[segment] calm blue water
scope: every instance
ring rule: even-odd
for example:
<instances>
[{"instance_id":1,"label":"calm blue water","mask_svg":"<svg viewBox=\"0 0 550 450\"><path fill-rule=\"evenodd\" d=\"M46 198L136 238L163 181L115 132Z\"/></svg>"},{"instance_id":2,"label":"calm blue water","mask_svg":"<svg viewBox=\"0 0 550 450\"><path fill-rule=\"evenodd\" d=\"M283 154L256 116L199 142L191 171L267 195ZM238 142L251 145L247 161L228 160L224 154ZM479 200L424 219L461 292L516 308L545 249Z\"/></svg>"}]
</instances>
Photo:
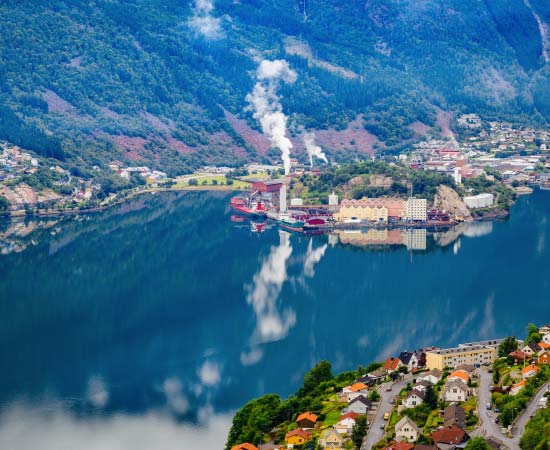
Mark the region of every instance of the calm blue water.
<instances>
[{"instance_id":1,"label":"calm blue water","mask_svg":"<svg viewBox=\"0 0 550 450\"><path fill-rule=\"evenodd\" d=\"M392 232L386 237L395 245L354 245L341 242L366 242L367 236L306 236L280 234L275 227L257 235L248 224L231 222L226 195L197 193L145 196L120 208L95 215L52 222L0 225L3 253L0 257L0 448L76 448L181 448L182 442L201 448L222 448L232 412L251 398L269 391L286 395L298 387L305 372L317 361L329 358L336 372L420 346L441 345L514 334L522 336L527 322L550 323L550 221L550 192L539 192L520 199L508 221L474 224L432 236L401 237Z\"/></svg>"}]
</instances>

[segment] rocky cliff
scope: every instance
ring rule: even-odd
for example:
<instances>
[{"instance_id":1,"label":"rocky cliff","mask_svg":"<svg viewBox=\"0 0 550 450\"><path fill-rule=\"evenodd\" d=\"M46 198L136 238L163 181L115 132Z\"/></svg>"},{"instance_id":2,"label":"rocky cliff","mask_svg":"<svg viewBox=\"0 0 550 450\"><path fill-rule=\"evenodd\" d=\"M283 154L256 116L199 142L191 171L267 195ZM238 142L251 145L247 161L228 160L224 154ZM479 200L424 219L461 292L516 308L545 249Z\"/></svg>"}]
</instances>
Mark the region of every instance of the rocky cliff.
<instances>
[{"instance_id":1,"label":"rocky cliff","mask_svg":"<svg viewBox=\"0 0 550 450\"><path fill-rule=\"evenodd\" d=\"M459 196L457 192L448 186L440 185L434 198L434 207L439 209L448 211L455 216L460 216L466 221L472 221L473 219L472 215L469 209Z\"/></svg>"}]
</instances>

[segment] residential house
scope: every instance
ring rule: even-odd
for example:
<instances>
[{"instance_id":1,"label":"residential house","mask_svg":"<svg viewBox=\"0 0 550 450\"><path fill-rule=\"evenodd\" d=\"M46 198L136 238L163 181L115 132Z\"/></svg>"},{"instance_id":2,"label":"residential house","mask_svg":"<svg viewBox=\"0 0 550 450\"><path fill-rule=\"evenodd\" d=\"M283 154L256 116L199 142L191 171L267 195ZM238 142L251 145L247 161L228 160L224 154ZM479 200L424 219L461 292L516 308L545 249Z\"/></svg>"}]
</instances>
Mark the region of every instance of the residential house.
<instances>
[{"instance_id":1,"label":"residential house","mask_svg":"<svg viewBox=\"0 0 550 450\"><path fill-rule=\"evenodd\" d=\"M354 424L355 426L356 419L360 414L353 412L349 412L341 416L339 421L335 425L334 423L334 428L341 434L347 434L347 435L351 434Z\"/></svg>"},{"instance_id":2,"label":"residential house","mask_svg":"<svg viewBox=\"0 0 550 450\"><path fill-rule=\"evenodd\" d=\"M432 369L432 370L422 373L417 376L417 381L427 381L432 384L436 384L441 380L442 376L442 371L438 369Z\"/></svg>"},{"instance_id":3,"label":"residential house","mask_svg":"<svg viewBox=\"0 0 550 450\"><path fill-rule=\"evenodd\" d=\"M456 379L446 383L444 387L444 400L448 402L453 402L464 401L468 400L469 392L468 386L461 380Z\"/></svg>"},{"instance_id":4,"label":"residential house","mask_svg":"<svg viewBox=\"0 0 550 450\"><path fill-rule=\"evenodd\" d=\"M456 380L460 380L467 384L470 378L469 373L463 370L456 370L452 372L451 372L448 377L448 381Z\"/></svg>"},{"instance_id":5,"label":"residential house","mask_svg":"<svg viewBox=\"0 0 550 450\"><path fill-rule=\"evenodd\" d=\"M416 442L421 432L420 428L416 424L412 419L405 415L401 420L399 420L395 426L395 439L398 441Z\"/></svg>"},{"instance_id":6,"label":"residential house","mask_svg":"<svg viewBox=\"0 0 550 450\"><path fill-rule=\"evenodd\" d=\"M413 448L413 450L438 450L436 446L435 445L431 445L415 444Z\"/></svg>"},{"instance_id":7,"label":"residential house","mask_svg":"<svg viewBox=\"0 0 550 450\"><path fill-rule=\"evenodd\" d=\"M542 342L544 342L548 344L550 344L550 333L547 333L542 336Z\"/></svg>"},{"instance_id":8,"label":"residential house","mask_svg":"<svg viewBox=\"0 0 550 450\"><path fill-rule=\"evenodd\" d=\"M511 396L515 396L518 393L524 388L526 384L526 380L523 380L519 382L512 385L510 389L509 393Z\"/></svg>"},{"instance_id":9,"label":"residential house","mask_svg":"<svg viewBox=\"0 0 550 450\"><path fill-rule=\"evenodd\" d=\"M322 448L326 449L335 450L343 450L343 439L339 432L332 428L329 428L324 431L321 438L319 442Z\"/></svg>"},{"instance_id":10,"label":"residential house","mask_svg":"<svg viewBox=\"0 0 550 450\"><path fill-rule=\"evenodd\" d=\"M355 383L342 389L343 395L348 403L352 400L360 395L368 395L368 387L365 383L359 382Z\"/></svg>"},{"instance_id":11,"label":"residential house","mask_svg":"<svg viewBox=\"0 0 550 450\"><path fill-rule=\"evenodd\" d=\"M540 370L539 366L538 368L534 363L528 366L527 366L522 369L522 376L524 380L528 379L537 374Z\"/></svg>"},{"instance_id":12,"label":"residential house","mask_svg":"<svg viewBox=\"0 0 550 450\"><path fill-rule=\"evenodd\" d=\"M380 370L367 374L357 380L357 382L359 382L367 385L368 386L372 386L376 384L376 382L380 380L386 376L386 374L384 370ZM379 373L374 373L376 372L381 372Z\"/></svg>"},{"instance_id":13,"label":"residential house","mask_svg":"<svg viewBox=\"0 0 550 450\"><path fill-rule=\"evenodd\" d=\"M372 403L369 399L362 395L352 400L348 405L346 412L354 412L358 414L365 414L371 409Z\"/></svg>"},{"instance_id":14,"label":"residential house","mask_svg":"<svg viewBox=\"0 0 550 450\"><path fill-rule=\"evenodd\" d=\"M301 445L310 440L313 435L309 432L299 428L293 430L288 432L285 436L285 441L290 445Z\"/></svg>"},{"instance_id":15,"label":"residential house","mask_svg":"<svg viewBox=\"0 0 550 450\"><path fill-rule=\"evenodd\" d=\"M299 427L305 429L310 429L314 428L317 420L317 415L314 414L310 412L304 412L297 417L296 422L298 426Z\"/></svg>"},{"instance_id":16,"label":"residential house","mask_svg":"<svg viewBox=\"0 0 550 450\"><path fill-rule=\"evenodd\" d=\"M514 360L516 364L521 361L522 362L529 359L531 357L522 350L518 349L508 354L510 355L507 355Z\"/></svg>"},{"instance_id":17,"label":"residential house","mask_svg":"<svg viewBox=\"0 0 550 450\"><path fill-rule=\"evenodd\" d=\"M258 450L258 448L252 444L250 443L245 442L245 443L238 444L232 447L231 450Z\"/></svg>"},{"instance_id":18,"label":"residential house","mask_svg":"<svg viewBox=\"0 0 550 450\"><path fill-rule=\"evenodd\" d=\"M416 352L417 351L413 352L404 351L406 352L401 352L398 359L402 362L403 365L407 366L408 370L411 372L417 368L418 368L418 364L419 360L418 356Z\"/></svg>"},{"instance_id":19,"label":"residential house","mask_svg":"<svg viewBox=\"0 0 550 450\"><path fill-rule=\"evenodd\" d=\"M405 441L397 442L393 439L388 446L382 449L383 450L412 450L414 446L414 445L409 443Z\"/></svg>"},{"instance_id":20,"label":"residential house","mask_svg":"<svg viewBox=\"0 0 550 450\"><path fill-rule=\"evenodd\" d=\"M406 394L402 402L403 405L407 408L413 408L423 403L424 396L424 392L420 390L414 389L413 389Z\"/></svg>"},{"instance_id":21,"label":"residential house","mask_svg":"<svg viewBox=\"0 0 550 450\"><path fill-rule=\"evenodd\" d=\"M437 447L441 450L449 450L465 442L469 439L469 435L462 429L455 425L443 428L432 432L432 438Z\"/></svg>"},{"instance_id":22,"label":"residential house","mask_svg":"<svg viewBox=\"0 0 550 450\"><path fill-rule=\"evenodd\" d=\"M468 364L460 364L454 369L457 370L461 370L467 372L470 377L475 376L477 371L477 369L474 365Z\"/></svg>"},{"instance_id":23,"label":"residential house","mask_svg":"<svg viewBox=\"0 0 550 450\"><path fill-rule=\"evenodd\" d=\"M539 333L542 335L550 334L550 324L548 324L541 326L539 329Z\"/></svg>"},{"instance_id":24,"label":"residential house","mask_svg":"<svg viewBox=\"0 0 550 450\"><path fill-rule=\"evenodd\" d=\"M541 351L538 356L538 363L539 365L546 364L550 364L550 351L546 350L542 351Z\"/></svg>"},{"instance_id":25,"label":"residential house","mask_svg":"<svg viewBox=\"0 0 550 450\"><path fill-rule=\"evenodd\" d=\"M403 366L403 364L399 358L389 357L386 361L383 367L385 371L389 374L396 371L399 367Z\"/></svg>"},{"instance_id":26,"label":"residential house","mask_svg":"<svg viewBox=\"0 0 550 450\"><path fill-rule=\"evenodd\" d=\"M465 410L455 402L444 409L444 427L451 427L455 425L460 428L466 430L466 417Z\"/></svg>"},{"instance_id":27,"label":"residential house","mask_svg":"<svg viewBox=\"0 0 550 450\"><path fill-rule=\"evenodd\" d=\"M538 343L534 342L530 342L522 348L523 352L524 352L531 357L534 355L537 355L541 348Z\"/></svg>"}]
</instances>

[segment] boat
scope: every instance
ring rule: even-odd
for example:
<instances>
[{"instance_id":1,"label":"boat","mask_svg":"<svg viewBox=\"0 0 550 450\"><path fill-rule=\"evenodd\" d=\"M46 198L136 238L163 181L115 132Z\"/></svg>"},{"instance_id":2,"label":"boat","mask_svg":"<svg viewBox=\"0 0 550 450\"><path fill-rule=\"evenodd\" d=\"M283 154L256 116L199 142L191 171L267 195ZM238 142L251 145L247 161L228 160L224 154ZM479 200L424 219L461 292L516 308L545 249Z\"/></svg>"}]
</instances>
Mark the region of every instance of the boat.
<instances>
[{"instance_id":1,"label":"boat","mask_svg":"<svg viewBox=\"0 0 550 450\"><path fill-rule=\"evenodd\" d=\"M230 201L230 205L233 210L238 213L248 216L261 218L266 217L266 212L263 203L260 201L252 201L244 197L232 197Z\"/></svg>"},{"instance_id":2,"label":"boat","mask_svg":"<svg viewBox=\"0 0 550 450\"><path fill-rule=\"evenodd\" d=\"M278 223L280 227L288 231L299 232L304 232L304 222L296 219L290 216L283 216L279 218Z\"/></svg>"}]
</instances>

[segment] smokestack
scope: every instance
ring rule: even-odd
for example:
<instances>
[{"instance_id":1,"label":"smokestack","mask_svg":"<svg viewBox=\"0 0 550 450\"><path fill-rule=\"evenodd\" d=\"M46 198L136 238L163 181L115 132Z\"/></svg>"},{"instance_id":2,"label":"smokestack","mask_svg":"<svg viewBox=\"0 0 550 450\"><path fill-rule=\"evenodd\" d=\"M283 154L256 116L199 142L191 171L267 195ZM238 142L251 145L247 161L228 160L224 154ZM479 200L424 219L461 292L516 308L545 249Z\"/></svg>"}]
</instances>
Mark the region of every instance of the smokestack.
<instances>
[{"instance_id":1,"label":"smokestack","mask_svg":"<svg viewBox=\"0 0 550 450\"><path fill-rule=\"evenodd\" d=\"M280 203L279 212L282 213L286 213L287 211L287 194L286 185L283 183L280 190Z\"/></svg>"},{"instance_id":2,"label":"smokestack","mask_svg":"<svg viewBox=\"0 0 550 450\"><path fill-rule=\"evenodd\" d=\"M293 146L290 140L286 137L287 117L283 112L277 90L281 82L293 83L296 81L297 75L295 71L291 69L285 60L263 60L258 67L256 75L258 81L255 85L252 92L247 95L246 99L253 111L253 117L260 123L263 133L269 137L272 147L278 148L281 152L281 157L286 175L290 173L290 152Z\"/></svg>"}]
</instances>

